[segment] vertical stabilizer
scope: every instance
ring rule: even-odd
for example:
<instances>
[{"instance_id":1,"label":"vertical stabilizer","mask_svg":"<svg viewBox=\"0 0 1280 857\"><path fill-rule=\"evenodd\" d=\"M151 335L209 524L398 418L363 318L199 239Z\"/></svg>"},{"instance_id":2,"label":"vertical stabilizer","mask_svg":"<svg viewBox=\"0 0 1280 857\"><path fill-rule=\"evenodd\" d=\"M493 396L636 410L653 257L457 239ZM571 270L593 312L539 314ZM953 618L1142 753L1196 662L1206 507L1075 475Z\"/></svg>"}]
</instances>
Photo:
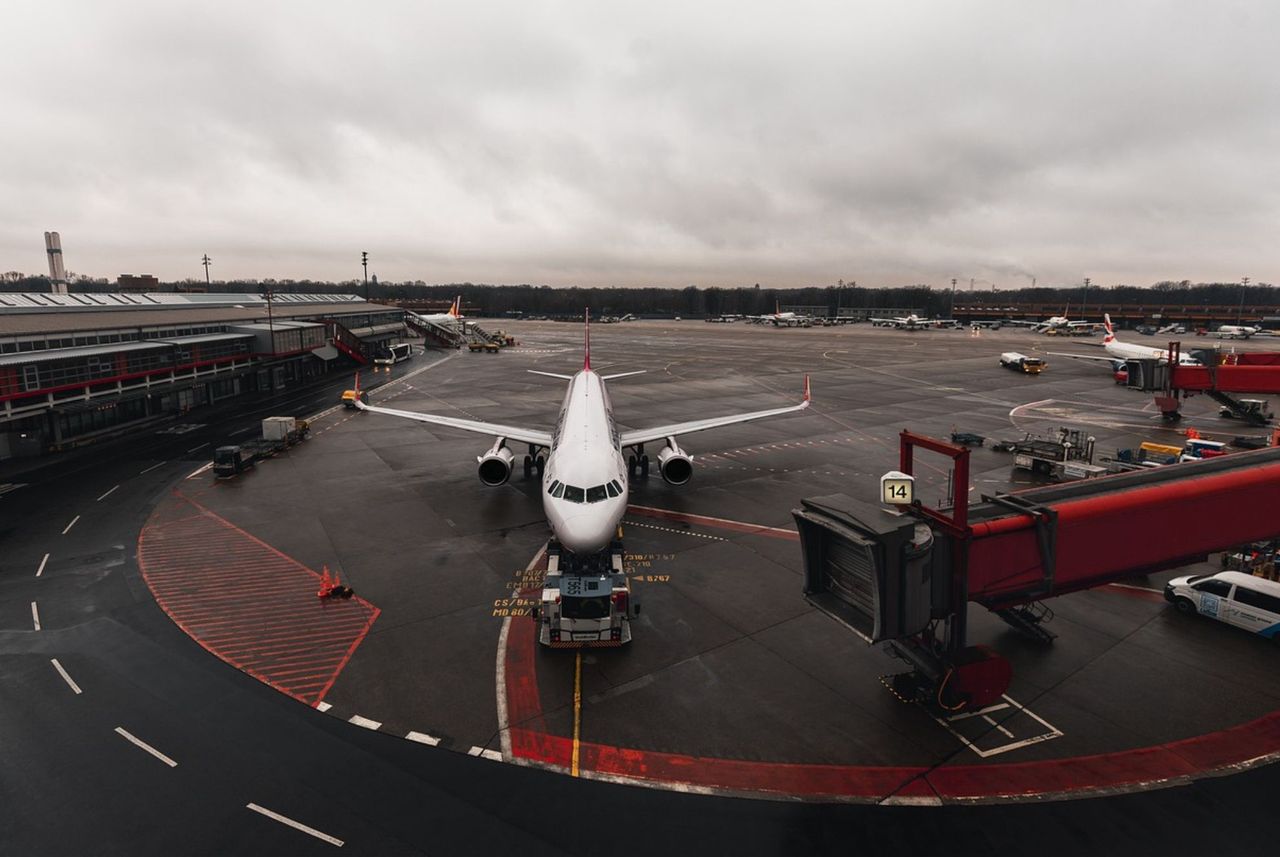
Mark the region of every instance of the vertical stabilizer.
<instances>
[{"instance_id":1,"label":"vertical stabilizer","mask_svg":"<svg viewBox=\"0 0 1280 857\"><path fill-rule=\"evenodd\" d=\"M585 308L584 313L584 371L591 371L590 356L589 325L589 308Z\"/></svg>"}]
</instances>

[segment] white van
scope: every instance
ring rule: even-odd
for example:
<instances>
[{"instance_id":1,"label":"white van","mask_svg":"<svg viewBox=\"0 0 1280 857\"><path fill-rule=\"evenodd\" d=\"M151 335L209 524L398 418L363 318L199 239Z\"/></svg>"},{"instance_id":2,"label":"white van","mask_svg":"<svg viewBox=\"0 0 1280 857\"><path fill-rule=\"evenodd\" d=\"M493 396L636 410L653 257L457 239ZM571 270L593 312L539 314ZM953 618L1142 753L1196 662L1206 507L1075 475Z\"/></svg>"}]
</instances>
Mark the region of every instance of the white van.
<instances>
[{"instance_id":1,"label":"white van","mask_svg":"<svg viewBox=\"0 0 1280 857\"><path fill-rule=\"evenodd\" d=\"M1165 585L1164 597L1184 613L1196 613L1223 621L1271 639L1280 639L1280 583L1237 571L1225 571L1210 575L1189 576L1172 579Z\"/></svg>"}]
</instances>

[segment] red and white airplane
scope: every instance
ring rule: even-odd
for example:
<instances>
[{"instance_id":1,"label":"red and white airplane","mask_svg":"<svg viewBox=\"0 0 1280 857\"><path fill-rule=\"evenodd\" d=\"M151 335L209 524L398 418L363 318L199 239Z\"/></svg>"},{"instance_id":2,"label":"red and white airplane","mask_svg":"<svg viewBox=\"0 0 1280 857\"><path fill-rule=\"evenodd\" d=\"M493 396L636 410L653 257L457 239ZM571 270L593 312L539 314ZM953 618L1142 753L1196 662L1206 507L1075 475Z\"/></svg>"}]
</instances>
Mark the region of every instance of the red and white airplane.
<instances>
[{"instance_id":1,"label":"red and white airplane","mask_svg":"<svg viewBox=\"0 0 1280 857\"><path fill-rule=\"evenodd\" d=\"M1109 314L1104 314L1104 323L1105 335L1103 339L1103 348L1109 356L1105 357L1063 352L1046 352L1049 354L1077 359L1109 361L1115 369L1123 368L1125 361L1147 359L1167 362L1170 353L1165 349L1122 342L1116 338ZM1182 352L1179 356L1178 365L1200 365L1200 360Z\"/></svg>"},{"instance_id":2,"label":"red and white airplane","mask_svg":"<svg viewBox=\"0 0 1280 857\"><path fill-rule=\"evenodd\" d=\"M605 381L642 373L642 371L600 375L591 368L588 317L584 331L584 368L572 375L544 372L533 373L568 380L568 386L554 430L528 428L368 405L367 396L356 390L354 406L368 413L383 414L487 435L497 438L491 448L478 458L480 481L492 487L507 482L516 457L506 443L528 444L523 464L526 477L535 472L542 479L542 506L555 537L566 550L584 557L608 550L627 507L629 475L647 475L650 463L644 445L664 441L656 460L663 479L673 485L687 484L693 473L693 458L676 443L676 436L805 410L810 404L809 378L806 374L803 399L800 404L740 414L699 419L625 432L616 427Z\"/></svg>"},{"instance_id":3,"label":"red and white airplane","mask_svg":"<svg viewBox=\"0 0 1280 857\"><path fill-rule=\"evenodd\" d=\"M416 320L438 324L450 325L458 322L462 320L460 309L461 305L461 297L457 296L447 312L431 314L410 313Z\"/></svg>"}]
</instances>

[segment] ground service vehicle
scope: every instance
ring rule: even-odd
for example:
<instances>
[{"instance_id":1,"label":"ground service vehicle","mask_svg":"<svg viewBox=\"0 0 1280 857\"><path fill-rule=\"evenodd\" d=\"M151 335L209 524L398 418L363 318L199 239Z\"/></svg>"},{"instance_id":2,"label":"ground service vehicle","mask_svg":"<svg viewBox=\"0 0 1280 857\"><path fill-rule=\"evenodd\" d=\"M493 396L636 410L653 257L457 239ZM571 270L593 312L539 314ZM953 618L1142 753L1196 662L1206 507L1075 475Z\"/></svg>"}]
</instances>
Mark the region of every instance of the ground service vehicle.
<instances>
[{"instance_id":1,"label":"ground service vehicle","mask_svg":"<svg viewBox=\"0 0 1280 857\"><path fill-rule=\"evenodd\" d=\"M1225 622L1274 640L1280 638L1280 583L1238 571L1224 571L1217 574L1174 578L1167 583L1164 590L1164 597L1182 612L1189 614L1196 613Z\"/></svg>"},{"instance_id":2,"label":"ground service vehicle","mask_svg":"<svg viewBox=\"0 0 1280 857\"><path fill-rule=\"evenodd\" d=\"M389 346L387 353L374 358L375 365L384 365L388 366L405 361L411 358L413 354L413 346L409 343L397 343Z\"/></svg>"},{"instance_id":3,"label":"ground service vehicle","mask_svg":"<svg viewBox=\"0 0 1280 857\"><path fill-rule=\"evenodd\" d=\"M234 476L254 466L257 461L267 458L305 439L309 433L308 421L285 416L267 417L262 422L262 438L237 445L225 445L215 449L213 460L213 471L217 477Z\"/></svg>"},{"instance_id":4,"label":"ground service vehicle","mask_svg":"<svg viewBox=\"0 0 1280 857\"><path fill-rule=\"evenodd\" d=\"M1046 367L1043 359L1030 357L1016 352L1005 352L1000 355L1000 364L1008 368L1021 371L1028 374L1038 374Z\"/></svg>"},{"instance_id":5,"label":"ground service vehicle","mask_svg":"<svg viewBox=\"0 0 1280 857\"><path fill-rule=\"evenodd\" d=\"M630 620L639 615L641 605L632 599L623 567L623 551L620 541L611 547L609 569L576 569L557 543L553 542L548 549L548 565L539 606L534 608L534 616L539 625L539 640L541 644L555 648L586 647L615 647L627 644L632 638Z\"/></svg>"}]
</instances>

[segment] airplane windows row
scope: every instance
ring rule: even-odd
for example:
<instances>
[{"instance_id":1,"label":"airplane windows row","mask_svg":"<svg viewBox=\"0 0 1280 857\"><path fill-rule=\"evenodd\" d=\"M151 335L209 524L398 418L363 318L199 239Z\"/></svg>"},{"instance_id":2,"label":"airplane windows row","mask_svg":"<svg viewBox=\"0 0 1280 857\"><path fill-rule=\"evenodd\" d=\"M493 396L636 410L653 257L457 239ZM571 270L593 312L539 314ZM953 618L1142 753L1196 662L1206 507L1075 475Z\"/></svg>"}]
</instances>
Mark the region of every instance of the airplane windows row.
<instances>
[{"instance_id":1,"label":"airplane windows row","mask_svg":"<svg viewBox=\"0 0 1280 857\"><path fill-rule=\"evenodd\" d=\"M595 486L585 490L578 487L566 485L554 479L548 489L548 493L551 497L577 503L593 503L622 495L622 486L614 479L606 484Z\"/></svg>"}]
</instances>

